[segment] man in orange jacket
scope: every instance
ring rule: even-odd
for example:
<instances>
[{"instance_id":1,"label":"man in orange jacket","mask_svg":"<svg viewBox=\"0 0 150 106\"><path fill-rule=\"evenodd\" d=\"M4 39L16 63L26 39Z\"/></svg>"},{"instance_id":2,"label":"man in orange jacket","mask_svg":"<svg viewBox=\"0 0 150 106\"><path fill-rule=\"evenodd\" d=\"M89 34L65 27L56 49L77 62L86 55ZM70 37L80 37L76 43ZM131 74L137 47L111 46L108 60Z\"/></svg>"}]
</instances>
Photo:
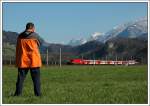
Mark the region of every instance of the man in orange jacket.
<instances>
[{"instance_id":1,"label":"man in orange jacket","mask_svg":"<svg viewBox=\"0 0 150 106\"><path fill-rule=\"evenodd\" d=\"M40 68L42 64L41 62L41 58L39 50L40 42L39 37L37 33L35 33L35 28L33 23L27 23L25 31L20 34L17 39L16 52L16 65L18 68L18 76L16 84L16 90L14 95L17 96L21 95L22 93L23 83L28 72L29 69L31 74L31 75L34 86L34 93L36 96L40 96L41 95L40 84Z\"/></svg>"}]
</instances>

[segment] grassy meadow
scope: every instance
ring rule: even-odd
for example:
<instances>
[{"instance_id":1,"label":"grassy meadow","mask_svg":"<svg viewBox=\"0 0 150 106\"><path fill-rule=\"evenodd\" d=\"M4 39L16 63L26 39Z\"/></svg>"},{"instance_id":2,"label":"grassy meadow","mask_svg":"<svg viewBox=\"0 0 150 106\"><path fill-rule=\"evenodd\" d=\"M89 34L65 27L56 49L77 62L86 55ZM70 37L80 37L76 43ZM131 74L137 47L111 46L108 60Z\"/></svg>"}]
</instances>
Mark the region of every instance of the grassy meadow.
<instances>
[{"instance_id":1,"label":"grassy meadow","mask_svg":"<svg viewBox=\"0 0 150 106\"><path fill-rule=\"evenodd\" d=\"M69 66L62 66L61 68L56 66L42 67L41 70L41 84L42 96L40 97L35 97L34 95L33 86L30 74L29 72L24 83L23 93L22 96L16 97L12 96L12 95L15 91L15 87L17 76L17 70L15 67L11 66L3 66L2 77L3 75L2 82L3 83L2 90L3 96L2 100L3 104L59 104L67 104L65 103L74 104L147 104L148 102L148 80L147 82L148 76L147 65L131 66L80 66L73 65Z\"/></svg>"}]
</instances>

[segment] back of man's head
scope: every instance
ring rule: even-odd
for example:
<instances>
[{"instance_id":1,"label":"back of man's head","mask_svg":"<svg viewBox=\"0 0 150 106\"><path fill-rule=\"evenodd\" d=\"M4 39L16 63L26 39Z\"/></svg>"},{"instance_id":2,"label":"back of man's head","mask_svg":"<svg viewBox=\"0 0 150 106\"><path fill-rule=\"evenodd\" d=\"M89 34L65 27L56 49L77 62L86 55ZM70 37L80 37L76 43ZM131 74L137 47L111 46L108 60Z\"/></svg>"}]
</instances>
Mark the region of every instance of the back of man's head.
<instances>
[{"instance_id":1,"label":"back of man's head","mask_svg":"<svg viewBox=\"0 0 150 106\"><path fill-rule=\"evenodd\" d=\"M26 30L33 29L34 28L34 24L31 22L30 22L26 24Z\"/></svg>"}]
</instances>

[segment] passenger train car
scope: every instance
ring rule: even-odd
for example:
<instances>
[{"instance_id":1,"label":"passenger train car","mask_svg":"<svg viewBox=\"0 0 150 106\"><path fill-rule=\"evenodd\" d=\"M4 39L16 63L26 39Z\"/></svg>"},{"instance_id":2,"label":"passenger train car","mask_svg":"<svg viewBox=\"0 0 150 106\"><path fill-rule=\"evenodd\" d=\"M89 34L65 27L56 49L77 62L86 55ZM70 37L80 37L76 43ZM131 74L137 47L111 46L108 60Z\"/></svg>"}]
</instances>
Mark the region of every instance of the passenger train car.
<instances>
[{"instance_id":1,"label":"passenger train car","mask_svg":"<svg viewBox=\"0 0 150 106\"><path fill-rule=\"evenodd\" d=\"M70 64L84 65L133 65L139 63L134 60L128 60L124 61L118 60L117 61L111 60L91 60L77 59L71 59L70 62Z\"/></svg>"}]
</instances>

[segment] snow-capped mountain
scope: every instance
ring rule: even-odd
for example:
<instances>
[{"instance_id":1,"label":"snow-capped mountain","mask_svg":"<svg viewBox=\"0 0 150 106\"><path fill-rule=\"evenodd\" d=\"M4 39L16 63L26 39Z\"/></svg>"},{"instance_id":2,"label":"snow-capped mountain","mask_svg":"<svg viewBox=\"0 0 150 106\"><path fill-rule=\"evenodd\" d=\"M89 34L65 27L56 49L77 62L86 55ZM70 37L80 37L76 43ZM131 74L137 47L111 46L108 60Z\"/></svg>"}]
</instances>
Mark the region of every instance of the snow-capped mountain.
<instances>
[{"instance_id":1,"label":"snow-capped mountain","mask_svg":"<svg viewBox=\"0 0 150 106\"><path fill-rule=\"evenodd\" d=\"M106 33L103 37L99 37L97 40L101 42L105 42L110 39L116 37L123 37L134 38L138 37L142 35L146 36L148 32L147 17L143 17L145 18L142 18L138 20L137 20L134 22L129 22L115 27L111 30Z\"/></svg>"},{"instance_id":2,"label":"snow-capped mountain","mask_svg":"<svg viewBox=\"0 0 150 106\"><path fill-rule=\"evenodd\" d=\"M146 17L142 19L140 19L138 20L131 25L130 25L120 33L116 36L119 36L124 37L135 38L147 33L148 31L147 18Z\"/></svg>"},{"instance_id":3,"label":"snow-capped mountain","mask_svg":"<svg viewBox=\"0 0 150 106\"><path fill-rule=\"evenodd\" d=\"M75 39L69 40L71 41L67 44L73 46L78 46L86 43L92 41L96 40L105 34L98 32L94 32L90 37L86 39L84 38L79 39Z\"/></svg>"},{"instance_id":4,"label":"snow-capped mountain","mask_svg":"<svg viewBox=\"0 0 150 106\"><path fill-rule=\"evenodd\" d=\"M97 40L99 38L104 36L104 33L96 32L94 32L90 37L88 40L89 41Z\"/></svg>"},{"instance_id":5,"label":"snow-capped mountain","mask_svg":"<svg viewBox=\"0 0 150 106\"><path fill-rule=\"evenodd\" d=\"M68 45L75 46L81 45L87 43L87 42L95 40L100 42L104 43L109 40L116 37L134 38L140 37L141 38L147 39L148 37L148 24L147 17L144 17L135 21L129 22L116 26L109 31L105 33L95 32L87 39L82 39L84 38L77 40L73 39L70 41Z\"/></svg>"},{"instance_id":6,"label":"snow-capped mountain","mask_svg":"<svg viewBox=\"0 0 150 106\"><path fill-rule=\"evenodd\" d=\"M71 41L67 44L71 46L76 46L81 45L86 43L87 41L88 40L82 38L80 39L75 39L69 40Z\"/></svg>"}]
</instances>

